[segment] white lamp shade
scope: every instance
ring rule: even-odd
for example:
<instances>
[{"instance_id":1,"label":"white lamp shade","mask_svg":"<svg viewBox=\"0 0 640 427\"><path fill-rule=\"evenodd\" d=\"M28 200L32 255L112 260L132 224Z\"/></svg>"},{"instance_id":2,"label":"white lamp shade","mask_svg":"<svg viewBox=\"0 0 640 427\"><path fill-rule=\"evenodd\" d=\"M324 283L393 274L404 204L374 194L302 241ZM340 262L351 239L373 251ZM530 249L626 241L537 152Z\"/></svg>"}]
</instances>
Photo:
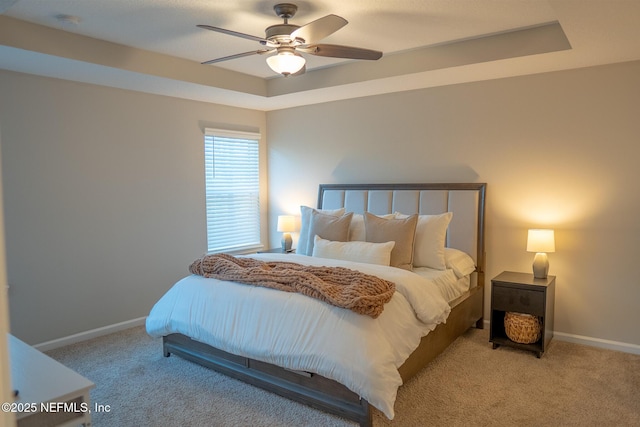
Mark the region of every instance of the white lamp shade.
<instances>
[{"instance_id":1,"label":"white lamp shade","mask_svg":"<svg viewBox=\"0 0 640 427\"><path fill-rule=\"evenodd\" d=\"M304 67L306 60L300 55L294 52L285 51L281 51L276 55L271 56L266 59L267 63L272 70L280 74L287 76L291 74L294 74L299 71Z\"/></svg>"},{"instance_id":2,"label":"white lamp shade","mask_svg":"<svg viewBox=\"0 0 640 427\"><path fill-rule=\"evenodd\" d=\"M555 247L554 230L550 229L528 229L527 252L548 253L555 252Z\"/></svg>"},{"instance_id":3,"label":"white lamp shade","mask_svg":"<svg viewBox=\"0 0 640 427\"><path fill-rule=\"evenodd\" d=\"M295 232L295 217L292 215L279 215L277 223L277 232Z\"/></svg>"}]
</instances>

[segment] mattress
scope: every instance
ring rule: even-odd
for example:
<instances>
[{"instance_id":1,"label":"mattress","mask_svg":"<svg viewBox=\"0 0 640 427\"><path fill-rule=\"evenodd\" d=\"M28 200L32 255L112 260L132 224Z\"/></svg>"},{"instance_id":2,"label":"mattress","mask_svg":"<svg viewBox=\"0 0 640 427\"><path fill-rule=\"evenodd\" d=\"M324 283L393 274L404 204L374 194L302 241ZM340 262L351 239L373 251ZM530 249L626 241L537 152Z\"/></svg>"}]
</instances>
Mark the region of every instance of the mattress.
<instances>
[{"instance_id":1,"label":"mattress","mask_svg":"<svg viewBox=\"0 0 640 427\"><path fill-rule=\"evenodd\" d=\"M147 332L155 338L174 333L179 333L227 352L274 364L289 369L313 372L342 383L392 419L397 389L402 383L398 369L419 344L421 338L445 321L450 311L450 306L436 283L445 281L446 271L419 274L392 267L310 257L296 254L258 254L251 257L268 261L286 261L309 265L343 266L378 276L396 283L396 291L380 316L375 319L298 294L196 276L188 276L176 283L153 307L146 321Z\"/></svg>"}]
</instances>

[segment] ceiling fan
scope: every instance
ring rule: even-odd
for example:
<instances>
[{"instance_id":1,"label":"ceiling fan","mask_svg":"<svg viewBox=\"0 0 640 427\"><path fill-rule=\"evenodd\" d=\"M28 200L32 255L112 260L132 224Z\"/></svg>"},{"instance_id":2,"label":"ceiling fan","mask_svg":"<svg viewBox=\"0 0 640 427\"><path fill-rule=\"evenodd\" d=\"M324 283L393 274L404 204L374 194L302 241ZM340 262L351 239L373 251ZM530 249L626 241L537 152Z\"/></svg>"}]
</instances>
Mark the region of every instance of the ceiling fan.
<instances>
[{"instance_id":1,"label":"ceiling fan","mask_svg":"<svg viewBox=\"0 0 640 427\"><path fill-rule=\"evenodd\" d=\"M286 76L303 73L306 61L299 52L320 56L353 59L376 60L382 57L382 52L378 51L347 46L328 44L317 44L318 41L328 36L346 25L348 21L339 16L332 14L323 17L302 26L289 24L288 20L294 16L297 10L297 5L289 3L281 3L274 6L275 13L284 20L284 24L278 24L266 27L265 38L207 25L197 25L197 27L259 42L266 48L219 58L207 61L201 64L211 64L252 55L257 54L268 54L276 52L278 54L267 57L267 63L273 71Z\"/></svg>"}]
</instances>

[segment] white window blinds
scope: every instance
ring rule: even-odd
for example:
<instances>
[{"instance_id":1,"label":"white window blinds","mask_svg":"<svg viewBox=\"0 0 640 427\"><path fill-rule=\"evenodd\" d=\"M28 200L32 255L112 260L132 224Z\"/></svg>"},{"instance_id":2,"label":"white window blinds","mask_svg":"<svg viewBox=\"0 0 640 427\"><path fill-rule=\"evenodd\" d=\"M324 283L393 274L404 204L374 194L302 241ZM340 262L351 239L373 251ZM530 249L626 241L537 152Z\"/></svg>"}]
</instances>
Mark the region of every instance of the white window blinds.
<instances>
[{"instance_id":1,"label":"white window blinds","mask_svg":"<svg viewBox=\"0 0 640 427\"><path fill-rule=\"evenodd\" d=\"M260 134L228 131L215 129L205 129L205 158L207 237L209 252L228 252L254 249L262 247L260 240L259 169L259 144Z\"/></svg>"}]
</instances>

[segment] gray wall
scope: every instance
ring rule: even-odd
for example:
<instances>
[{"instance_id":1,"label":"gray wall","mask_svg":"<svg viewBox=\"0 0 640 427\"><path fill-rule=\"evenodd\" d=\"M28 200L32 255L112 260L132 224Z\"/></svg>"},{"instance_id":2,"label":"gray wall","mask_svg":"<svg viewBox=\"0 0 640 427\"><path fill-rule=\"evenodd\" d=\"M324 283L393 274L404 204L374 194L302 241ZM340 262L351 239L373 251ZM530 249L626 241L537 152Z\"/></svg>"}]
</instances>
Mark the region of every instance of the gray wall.
<instances>
[{"instance_id":1,"label":"gray wall","mask_svg":"<svg viewBox=\"0 0 640 427\"><path fill-rule=\"evenodd\" d=\"M556 330L562 334L627 343L640 349L639 279L635 271L640 233L639 146L640 62L427 89L265 113L0 71L0 119L10 314L13 333L29 343L37 343L145 316L158 297L186 272L186 265L205 250L202 156L202 129L207 125L268 132L269 202L270 245L279 246L280 233L275 232L275 215L297 212L300 204L315 205L318 183L360 182L482 181L488 183L487 225L488 279L503 270L530 271L533 254L525 252L526 228L544 226L556 229L557 252L549 255L552 274L557 275Z\"/></svg>"},{"instance_id":2,"label":"gray wall","mask_svg":"<svg viewBox=\"0 0 640 427\"><path fill-rule=\"evenodd\" d=\"M2 135L2 159L11 332L25 341L34 344L146 316L155 301L178 279L186 275L189 263L206 251L204 192L203 127L216 127L265 132L265 113L8 72L0 72L0 119ZM265 228L262 241L268 240ZM266 166L262 176L266 184ZM263 214L266 223L266 202Z\"/></svg>"},{"instance_id":3,"label":"gray wall","mask_svg":"<svg viewBox=\"0 0 640 427\"><path fill-rule=\"evenodd\" d=\"M632 351L640 351L640 280L636 270L640 238L640 169L637 164L640 157L640 61L614 65L412 91L271 112L267 114L270 180L270 214L296 213L300 204L315 206L318 183L478 181L487 183L487 279L505 270L530 272L534 254L525 252L527 228L547 227L556 229L556 253L549 254L550 274L557 275L555 329L567 338L584 337L630 344ZM279 238L272 221L271 245L276 245Z\"/></svg>"}]
</instances>

